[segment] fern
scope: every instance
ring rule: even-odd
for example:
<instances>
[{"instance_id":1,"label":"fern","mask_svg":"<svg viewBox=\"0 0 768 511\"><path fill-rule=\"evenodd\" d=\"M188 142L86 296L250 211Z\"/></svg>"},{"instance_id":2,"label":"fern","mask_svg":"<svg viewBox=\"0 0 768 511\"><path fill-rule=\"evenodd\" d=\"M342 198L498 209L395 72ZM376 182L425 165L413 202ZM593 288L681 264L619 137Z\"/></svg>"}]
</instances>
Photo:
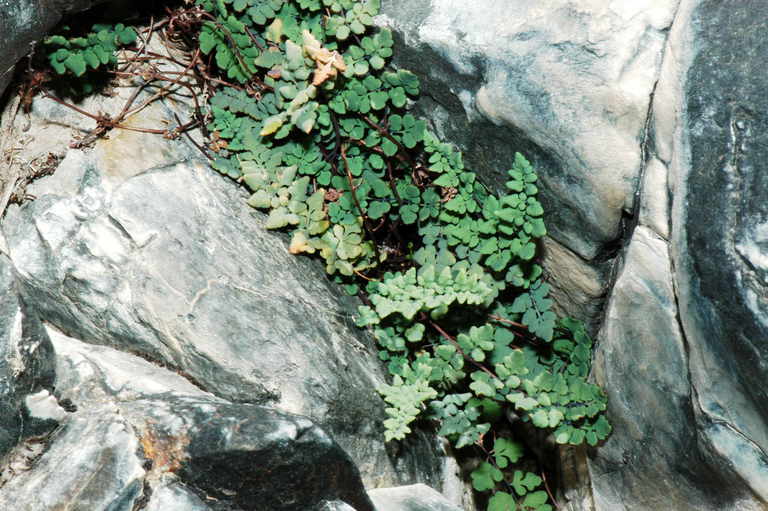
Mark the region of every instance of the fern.
<instances>
[{"instance_id":1,"label":"fern","mask_svg":"<svg viewBox=\"0 0 768 511\"><path fill-rule=\"evenodd\" d=\"M361 292L370 305L360 307L357 324L372 329L393 380L379 390L387 403L386 439L403 439L419 417L438 423L440 430L458 449L476 449L485 459L470 475L475 490L489 494L488 510L514 509L544 511L553 509L539 476L530 471L522 439L513 438L504 423L508 411L534 426L552 432L557 443L595 445L609 435L604 392L588 381L592 343L581 322L555 316L541 267L536 263L537 241L546 234L535 171L523 155L516 155L503 196L491 193L463 163L462 154L430 133L425 122L408 113L408 103L419 94L419 80L411 72L389 68L393 45L391 32L371 28L379 0L196 0L210 16L201 25L199 49L212 58L225 78L241 85L239 89L223 87L209 102L217 170L251 188L250 206L268 211L266 227L291 229L290 253L316 254L324 260L328 273L351 293Z\"/></svg>"},{"instance_id":2,"label":"fern","mask_svg":"<svg viewBox=\"0 0 768 511\"><path fill-rule=\"evenodd\" d=\"M117 64L116 52L121 47L133 44L137 38L137 34L133 28L120 24L114 25L94 24L91 31L83 36L66 37L71 28L62 27L63 34L52 35L45 39L43 43L49 65L59 78L53 85L65 94L77 97L89 94L95 91L100 80L99 73Z\"/></svg>"},{"instance_id":3,"label":"fern","mask_svg":"<svg viewBox=\"0 0 768 511\"><path fill-rule=\"evenodd\" d=\"M70 73L77 77L83 76L89 68L96 70L106 66L114 65L117 61L115 53L119 47L134 43L137 37L135 30L131 27L127 27L120 23L114 26L97 24L93 26L92 32L80 37L72 37L68 38L63 35L54 35L45 39L44 44L46 48L50 65L60 75ZM64 27L65 32L68 27Z\"/></svg>"}]
</instances>

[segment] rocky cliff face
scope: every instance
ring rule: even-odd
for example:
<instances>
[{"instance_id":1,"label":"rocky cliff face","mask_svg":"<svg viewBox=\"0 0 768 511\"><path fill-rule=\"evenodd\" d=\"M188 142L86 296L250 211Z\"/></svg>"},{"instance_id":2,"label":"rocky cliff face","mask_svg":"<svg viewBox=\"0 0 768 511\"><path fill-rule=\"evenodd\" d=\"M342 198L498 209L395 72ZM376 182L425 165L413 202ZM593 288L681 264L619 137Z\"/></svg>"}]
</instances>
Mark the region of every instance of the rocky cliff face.
<instances>
[{"instance_id":1,"label":"rocky cliff face","mask_svg":"<svg viewBox=\"0 0 768 511\"><path fill-rule=\"evenodd\" d=\"M438 134L458 144L489 186L498 186L515 151L526 153L541 173L551 235L543 247L560 309L588 321L598 338L593 377L609 391L613 435L604 445L586 452L563 451L561 508L574 511L669 510L759 510L768 507L768 396L765 389L768 329L768 173L765 57L768 47L762 3L752 0L649 0L640 2L481 0L384 1L379 23L394 29L398 43L397 63L421 75L425 92L417 107ZM383 379L369 340L348 324L350 305L311 262L286 255L284 240L259 228L260 216L244 207L238 191L198 162L191 145L127 133L115 134L89 152L65 151L70 128L90 127L49 103L38 104L24 155L29 161L52 150L64 158L56 173L29 188L37 200L7 210L0 239L0 410L0 448L8 461L0 481L0 503L30 502L28 510L44 509L57 498L91 508L252 509L315 505L319 508L450 509L424 486L366 493L363 487L425 482L460 501L462 491L447 478L434 438L425 434L402 452L391 452L381 443L381 406L371 388ZM259 460L297 500L277 503L251 491L260 481L244 460ZM286 467L299 467L304 490L295 493ZM109 460L109 474L96 471L96 460ZM331 462L343 480L328 477ZM66 468L79 477L53 477ZM161 120L168 111L147 112Z\"/></svg>"},{"instance_id":2,"label":"rocky cliff face","mask_svg":"<svg viewBox=\"0 0 768 511\"><path fill-rule=\"evenodd\" d=\"M408 49L400 58L401 65L415 70L427 80L427 95L419 105L437 130L466 148L468 160L494 184L515 150L529 154L546 184L552 239L545 247L560 306L573 314L592 317L599 341L593 375L610 394L609 412L616 431L606 443L588 454L589 484L582 477L566 495L568 509L625 510L689 510L764 509L768 502L767 486L765 365L767 257L765 143L765 74L761 72L768 42L757 2L680 0L638 2L556 1L547 3L437 0L418 4L391 0L379 22L395 29ZM564 475L580 472L571 465Z\"/></svg>"}]
</instances>

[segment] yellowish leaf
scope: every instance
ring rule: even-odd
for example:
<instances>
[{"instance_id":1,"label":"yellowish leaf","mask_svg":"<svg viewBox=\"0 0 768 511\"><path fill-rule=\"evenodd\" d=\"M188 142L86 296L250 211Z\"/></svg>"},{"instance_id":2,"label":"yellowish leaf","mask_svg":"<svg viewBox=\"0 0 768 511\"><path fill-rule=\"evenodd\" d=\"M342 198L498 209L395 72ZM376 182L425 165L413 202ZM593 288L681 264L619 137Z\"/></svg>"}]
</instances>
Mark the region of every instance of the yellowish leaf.
<instances>
[{"instance_id":1,"label":"yellowish leaf","mask_svg":"<svg viewBox=\"0 0 768 511\"><path fill-rule=\"evenodd\" d=\"M264 125L260 133L261 137L275 133L283 125L284 121L284 114L278 114L268 118L264 121Z\"/></svg>"},{"instance_id":2,"label":"yellowish leaf","mask_svg":"<svg viewBox=\"0 0 768 511\"><path fill-rule=\"evenodd\" d=\"M304 45L304 49L308 56L314 60L316 64L316 68L312 84L317 86L329 79L335 78L339 71L343 72L347 70L343 57L336 51L331 51L321 46L319 41L306 29L303 33Z\"/></svg>"},{"instance_id":3,"label":"yellowish leaf","mask_svg":"<svg viewBox=\"0 0 768 511\"><path fill-rule=\"evenodd\" d=\"M306 234L302 231L297 231L293 234L289 248L289 252L294 255L306 252L307 253L314 253L315 249L310 243L310 241Z\"/></svg>"},{"instance_id":4,"label":"yellowish leaf","mask_svg":"<svg viewBox=\"0 0 768 511\"><path fill-rule=\"evenodd\" d=\"M266 34L267 39L273 42L278 43L280 42L283 34L283 23L282 19L278 17L267 27Z\"/></svg>"}]
</instances>

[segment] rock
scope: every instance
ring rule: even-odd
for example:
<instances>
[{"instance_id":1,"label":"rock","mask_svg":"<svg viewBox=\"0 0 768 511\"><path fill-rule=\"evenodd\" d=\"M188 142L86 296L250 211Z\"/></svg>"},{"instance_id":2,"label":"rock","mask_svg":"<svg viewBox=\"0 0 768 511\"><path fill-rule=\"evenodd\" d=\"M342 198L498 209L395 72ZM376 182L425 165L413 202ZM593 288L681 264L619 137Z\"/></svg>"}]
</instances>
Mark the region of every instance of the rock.
<instances>
[{"instance_id":1,"label":"rock","mask_svg":"<svg viewBox=\"0 0 768 511\"><path fill-rule=\"evenodd\" d=\"M655 234L666 240L670 238L669 229L670 218L669 211L668 170L666 165L654 155L648 162L645 169L643 178L639 217L639 223L648 227L653 230Z\"/></svg>"},{"instance_id":2,"label":"rock","mask_svg":"<svg viewBox=\"0 0 768 511\"><path fill-rule=\"evenodd\" d=\"M136 456L139 444L130 426L114 412L98 410L89 410L89 416L80 416L69 421L65 429L53 437L41 438L41 442L48 444L43 454L32 462L29 468L9 480L0 493L0 508L34 511L44 509L53 509L57 506L69 506L73 509L128 509L141 495L142 460Z\"/></svg>"},{"instance_id":3,"label":"rock","mask_svg":"<svg viewBox=\"0 0 768 511\"><path fill-rule=\"evenodd\" d=\"M129 131L115 131L89 151L64 150L58 145L47 148L37 140L35 150L67 153L54 175L36 181L28 190L37 200L9 208L1 227L27 301L50 325L76 339L132 353L184 375L194 385L231 403L275 406L285 412L306 415L327 431L355 461L368 487L424 482L440 488L443 477L441 449L434 436L423 433L398 446L385 446L383 434L384 403L374 390L386 380L372 339L351 322L357 302L344 296L327 278L318 261L289 255L284 236L263 229L264 216L245 205L246 193L199 162L197 149L185 142ZM81 122L57 105L41 99L33 108L31 138L39 125L45 134L51 121L69 126ZM156 104L130 120L142 126L154 125L173 119L171 110ZM99 105L90 107L110 112L122 104L129 89ZM50 140L58 144L66 130L60 130Z\"/></svg>"},{"instance_id":4,"label":"rock","mask_svg":"<svg viewBox=\"0 0 768 511\"><path fill-rule=\"evenodd\" d=\"M552 286L551 297L554 301L554 305L558 313L564 316L570 316L584 320L589 332L594 334L598 329L602 320L603 309L608 286L608 267L600 265L596 267L586 262L576 254L551 238L545 237L542 243L542 255L549 264L544 268L546 281Z\"/></svg>"},{"instance_id":5,"label":"rock","mask_svg":"<svg viewBox=\"0 0 768 511\"><path fill-rule=\"evenodd\" d=\"M352 507L342 501L335 500L330 502L327 500L319 510L320 511L355 511Z\"/></svg>"},{"instance_id":6,"label":"rock","mask_svg":"<svg viewBox=\"0 0 768 511\"><path fill-rule=\"evenodd\" d=\"M379 24L392 27L400 44L396 64L414 70L423 80L425 95L417 104L436 132L464 149L469 166L480 171L485 182L498 186L514 151L524 152L539 170L551 237L543 246L558 309L585 319L595 331L601 324L594 376L610 392L609 413L616 432L604 445L590 452L591 498L574 486L569 509L623 510L670 509L762 509L768 498L768 393L764 385L768 352L763 343L768 330L768 223L766 155L766 78L759 72L766 49L765 23L755 1L663 0L632 3L560 0L542 3L439 0L419 3L385 0ZM581 460L572 462L573 484L585 484ZM603 313L603 290L608 290L609 304Z\"/></svg>"},{"instance_id":7,"label":"rock","mask_svg":"<svg viewBox=\"0 0 768 511\"><path fill-rule=\"evenodd\" d=\"M726 477L738 476L761 503L768 501L768 391L763 384L768 374L768 298L768 144L768 100L763 93L768 85L768 78L761 72L768 43L764 35L768 22L753 15L758 2L692 2L687 20L689 49L682 57L688 65L685 78L680 85L682 110L674 143L675 191L672 222L673 258L678 274L680 314L689 349L691 383L694 390L696 418L702 441L711 454L710 464Z\"/></svg>"},{"instance_id":8,"label":"rock","mask_svg":"<svg viewBox=\"0 0 768 511\"><path fill-rule=\"evenodd\" d=\"M542 254L559 312L584 320L593 335L599 327L617 256L629 237L642 203L637 192L644 179L660 179L657 172L646 172L649 109L661 68L664 46L678 0L652 0L634 4L563 0L544 3L440 0L421 2L383 0L379 24L394 29L397 45L395 64L414 71L422 80L424 93L416 105L417 111L429 119L433 131L462 148L469 167L479 172L483 181L501 191L516 151L529 158L540 175L541 197L551 238L544 243ZM643 214L654 214L663 204L657 204L651 212L646 205Z\"/></svg>"},{"instance_id":9,"label":"rock","mask_svg":"<svg viewBox=\"0 0 768 511\"><path fill-rule=\"evenodd\" d=\"M421 484L392 488L376 489L368 492L375 505L377 511L461 511L461 508L457 507L448 501L439 493L425 485Z\"/></svg>"},{"instance_id":10,"label":"rock","mask_svg":"<svg viewBox=\"0 0 768 511\"><path fill-rule=\"evenodd\" d=\"M614 435L594 453L590 465L596 511L660 509L684 510L763 510L768 499L768 446L765 381L767 355L763 340L768 332L766 240L766 130L768 123L764 93L768 80L754 69L761 68L766 21L752 15L757 5L752 2L682 0L672 28L653 105L648 159L641 195L640 223L629 245L623 271L614 286L598 350L595 377L610 389L609 414L614 424Z\"/></svg>"},{"instance_id":11,"label":"rock","mask_svg":"<svg viewBox=\"0 0 768 511\"><path fill-rule=\"evenodd\" d=\"M350 503L357 511L374 511L353 462L335 442L309 419L254 405L228 402L202 391L181 376L131 355L105 347L88 345L52 330L50 334L57 358L56 388L60 398L73 403L77 409L62 421L58 431L44 440L49 444L30 469L10 479L0 494L0 508L7 509L22 501L29 511L65 506L75 509L138 509L144 504L150 509L209 509L199 496L216 502L216 509L269 510L312 509L328 498Z\"/></svg>"},{"instance_id":12,"label":"rock","mask_svg":"<svg viewBox=\"0 0 768 511\"><path fill-rule=\"evenodd\" d=\"M486 181L500 186L516 150L530 158L540 173L549 228L554 238L586 259L593 259L619 236L623 212L632 210L643 158L642 151L650 101L661 63L662 51L677 4L675 0L652 0L639 3L561 0L551 2L434 0L430 2L383 0L380 24L393 27L399 43L395 62L423 77L425 94L419 109L431 119L435 131L463 148L470 167L480 171Z\"/></svg>"},{"instance_id":13,"label":"rock","mask_svg":"<svg viewBox=\"0 0 768 511\"><path fill-rule=\"evenodd\" d=\"M614 435L595 449L561 450L564 508L571 511L674 510L759 510L768 502L768 445L766 371L768 249L766 77L760 71L766 52L766 24L756 0L649 0L636 3L562 0L541 3L384 0L379 24L393 27L398 44L396 63L420 74L425 94L416 106L439 135L458 144L488 185L498 187L515 151L525 153L539 170L551 237L542 246L558 309L586 320L598 337L593 377L607 389ZM0 451L8 450L0 477L0 509L26 501L40 509L56 497L75 506L143 506L151 510L234 510L268 502L250 462L274 463L275 486L297 501L267 504L338 510L370 506L359 480L371 487L427 482L459 502L461 485L446 483L432 437L425 435L396 451L381 442L382 405L372 388L384 380L371 340L349 324L355 302L342 296L312 261L287 255L283 236L262 231L263 217L243 205L243 193L205 168L190 144L129 132L115 132L89 152L63 151L70 133L60 125L89 127L51 102L36 103L30 141L14 153L30 161L50 151L66 157L55 174L29 187L37 200L9 210L0 232L0 306L0 349L40 345L24 362L31 377L0 368ZM378 510L453 509L425 485L370 491ZM171 117L159 107L145 111L136 123L158 124ZM94 478L58 477L62 465ZM58 354L55 392L53 377L49 335ZM341 479L328 478L322 459L336 466ZM22 430L18 413L37 424L34 432ZM307 484L294 492L287 467ZM263 432L270 431L282 441L271 445ZM43 331L37 313L50 325ZM82 487L82 505L73 499Z\"/></svg>"},{"instance_id":14,"label":"rock","mask_svg":"<svg viewBox=\"0 0 768 511\"><path fill-rule=\"evenodd\" d=\"M666 242L644 227L637 227L626 254L623 268L614 286L600 338L594 368L595 379L609 394L608 416L615 430L590 464L596 509L608 511L631 509L673 509L677 511L706 509L713 498L728 493L718 486L707 492L707 469L697 448L684 341L679 327L672 280L672 270ZM680 473L678 467L686 467L686 473Z\"/></svg>"},{"instance_id":15,"label":"rock","mask_svg":"<svg viewBox=\"0 0 768 511\"><path fill-rule=\"evenodd\" d=\"M588 459L588 447L583 445L578 447L563 445L558 450L560 494L558 498L559 509L566 511L591 511L595 510Z\"/></svg>"},{"instance_id":16,"label":"rock","mask_svg":"<svg viewBox=\"0 0 768 511\"><path fill-rule=\"evenodd\" d=\"M53 360L50 342L38 318L28 307L19 294L17 277L10 261L6 256L0 253L0 458L17 444L17 440L30 431L29 424L24 429L25 411L25 401L29 399L35 400L30 395L45 388L50 388L53 376Z\"/></svg>"},{"instance_id":17,"label":"rock","mask_svg":"<svg viewBox=\"0 0 768 511\"><path fill-rule=\"evenodd\" d=\"M38 419L59 422L67 416L67 411L61 407L55 397L50 394L47 390L42 390L36 393L28 395L23 403L30 417Z\"/></svg>"},{"instance_id":18,"label":"rock","mask_svg":"<svg viewBox=\"0 0 768 511\"><path fill-rule=\"evenodd\" d=\"M151 496L144 510L147 511L209 511L211 508L207 505L195 494L184 485L175 481L172 483L161 486L152 490Z\"/></svg>"},{"instance_id":19,"label":"rock","mask_svg":"<svg viewBox=\"0 0 768 511\"><path fill-rule=\"evenodd\" d=\"M343 500L359 511L375 511L366 495L356 467L347 454L324 432L306 418L294 417L269 409L252 405L228 404L212 407L204 401L187 403L182 402L172 408L175 417L193 417L195 423L189 431L188 461L183 464L179 473L183 480L220 500L230 500L244 510L288 510L307 509L325 499ZM147 406L141 415L152 418L151 407Z\"/></svg>"},{"instance_id":20,"label":"rock","mask_svg":"<svg viewBox=\"0 0 768 511\"><path fill-rule=\"evenodd\" d=\"M63 16L85 10L105 0L58 0L54 2L45 2L38 0L0 0L0 11L3 15L0 19L0 46L4 49L0 59L0 97L8 85L12 77L14 67L19 59L26 55L30 48L30 44L41 39L61 20Z\"/></svg>"}]
</instances>

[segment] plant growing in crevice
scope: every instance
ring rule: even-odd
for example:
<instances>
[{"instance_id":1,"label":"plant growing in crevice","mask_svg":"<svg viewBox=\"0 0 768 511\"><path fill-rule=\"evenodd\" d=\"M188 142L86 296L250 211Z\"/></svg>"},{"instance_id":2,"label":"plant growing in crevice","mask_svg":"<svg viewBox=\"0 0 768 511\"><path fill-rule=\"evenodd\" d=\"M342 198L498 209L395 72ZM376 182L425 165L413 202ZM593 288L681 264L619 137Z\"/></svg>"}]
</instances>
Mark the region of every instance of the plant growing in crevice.
<instances>
[{"instance_id":1,"label":"plant growing in crevice","mask_svg":"<svg viewBox=\"0 0 768 511\"><path fill-rule=\"evenodd\" d=\"M268 211L266 227L291 229L290 252L320 255L330 275L364 300L356 323L373 330L393 381L379 390L387 403L386 439L404 439L417 417L434 421L457 449L475 449L484 459L470 475L475 490L489 493L488 509L548 510L553 503L525 457L524 442L510 433L508 415L552 432L557 443L595 445L611 432L604 415L606 397L598 387L588 382L592 342L579 321L555 316L541 267L535 262L538 239L546 234L535 171L522 155L517 154L503 195L492 194L463 163L461 154L428 131L425 122L408 113L408 102L419 94L419 80L410 72L389 67L393 41L390 31L371 28L379 0L196 0L205 13L199 38L201 51L215 59L222 75L238 85L221 89L210 101L216 153L214 168L251 188L250 205Z\"/></svg>"},{"instance_id":2,"label":"plant growing in crevice","mask_svg":"<svg viewBox=\"0 0 768 511\"><path fill-rule=\"evenodd\" d=\"M43 45L49 65L61 79L56 80L56 85L67 93L76 97L80 97L92 93L105 76L103 70L114 67L117 63L116 51L120 48L134 43L138 37L135 30L120 23L116 25L95 24L90 32L81 36L66 36L70 30L68 26L62 27L62 33L50 36L44 40Z\"/></svg>"},{"instance_id":3,"label":"plant growing in crevice","mask_svg":"<svg viewBox=\"0 0 768 511\"><path fill-rule=\"evenodd\" d=\"M196 7L184 9L185 26L199 32L187 69L212 90L204 125L210 133L208 148L213 168L250 188L249 205L267 211L266 228L291 230L290 253L319 255L332 278L363 300L356 323L372 330L393 380L379 390L387 404L386 438L392 442L405 438L418 418L433 422L456 449L475 452L482 461L468 474L474 488L487 496L488 510L548 511L555 504L545 481L545 471L510 422L510 418L550 432L557 444L596 445L610 434L604 393L589 381L592 342L580 321L555 316L542 269L536 262L537 241L546 234L536 172L522 154L515 155L503 194L488 190L464 164L461 153L432 134L424 121L408 112L409 103L419 95L419 80L413 73L390 66L394 39L389 31L372 27L380 0L195 0ZM67 59L56 61L75 74L83 67Z\"/></svg>"},{"instance_id":4,"label":"plant growing in crevice","mask_svg":"<svg viewBox=\"0 0 768 511\"><path fill-rule=\"evenodd\" d=\"M194 10L179 8L174 10L167 9L168 18L156 25L153 21L148 28L141 30L120 23L116 25L96 24L82 36L72 36L83 31L65 26L58 29L61 33L47 37L43 42L43 52L34 52L27 58L27 69L21 85L19 106L28 111L35 95L41 95L94 120L97 127L87 135L71 143L70 147L84 147L114 129L118 129L157 134L173 140L195 127L201 127L206 135L204 117L197 91L203 89L211 78L206 72L206 67L196 54L191 56L191 63L182 63L172 56L179 51L177 47L169 47L166 55L150 52L147 45L154 33L161 31L166 46L170 40L177 41L199 25ZM184 89L196 104L188 122L183 123L177 118L177 126L141 127L127 123L129 118L153 102ZM102 90L115 79L130 80L134 90L117 115L90 112L76 103L87 95L99 91L108 96L116 95L113 89ZM141 95L153 89L155 93L147 97Z\"/></svg>"}]
</instances>

